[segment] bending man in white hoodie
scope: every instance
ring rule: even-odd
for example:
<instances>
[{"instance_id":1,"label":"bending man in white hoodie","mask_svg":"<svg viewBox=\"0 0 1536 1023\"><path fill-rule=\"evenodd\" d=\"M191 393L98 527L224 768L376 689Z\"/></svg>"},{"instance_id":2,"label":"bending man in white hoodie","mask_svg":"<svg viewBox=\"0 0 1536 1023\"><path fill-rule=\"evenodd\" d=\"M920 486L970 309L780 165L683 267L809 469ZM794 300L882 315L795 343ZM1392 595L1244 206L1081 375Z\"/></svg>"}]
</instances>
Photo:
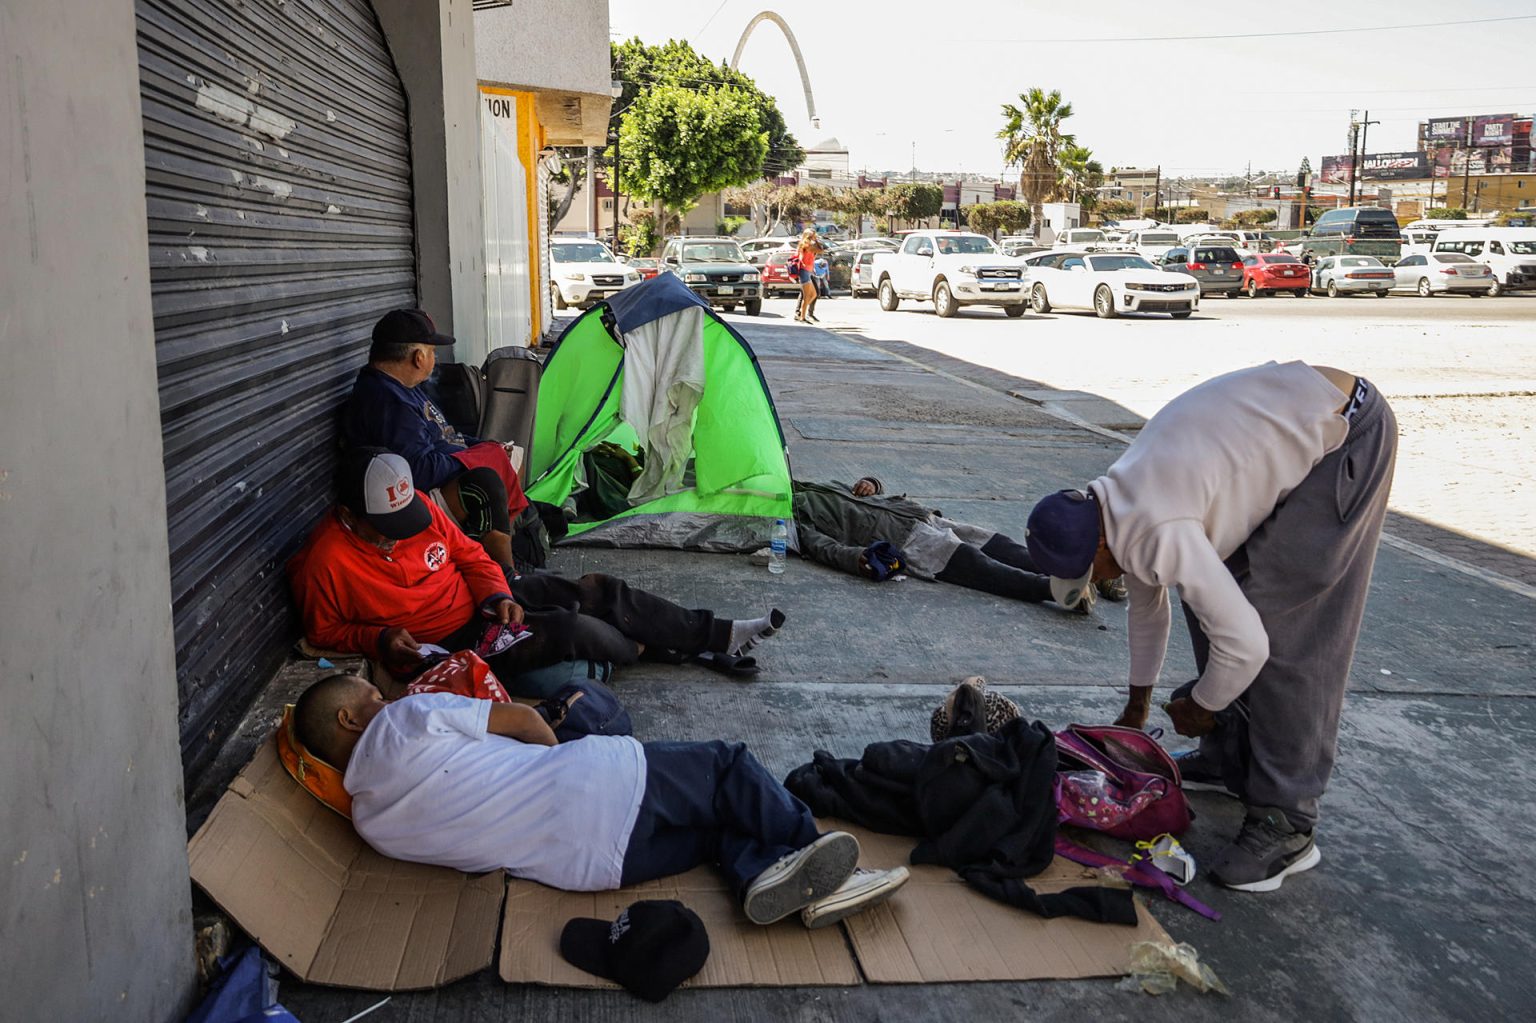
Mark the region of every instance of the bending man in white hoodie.
<instances>
[{"instance_id":1,"label":"bending man in white hoodie","mask_svg":"<svg viewBox=\"0 0 1536 1023\"><path fill-rule=\"evenodd\" d=\"M1319 804L1334 763L1339 716L1362 617L1395 462L1398 429L1391 408L1373 386L1345 371L1295 362L1242 369L1204 382L1173 400L1147 423L1131 446L1086 492L1062 491L1042 499L1029 516L1026 546L1063 602L1096 579L1125 574L1129 598L1130 698L1118 723L1143 728L1164 659L1171 620L1168 587L1179 589L1200 675L1190 691L1164 706L1180 734L1203 737L1200 750L1178 757L1185 782L1223 785L1244 800L1248 810L1241 832L1211 865L1216 880L1238 890L1269 891L1320 861L1314 838Z\"/></svg>"}]
</instances>

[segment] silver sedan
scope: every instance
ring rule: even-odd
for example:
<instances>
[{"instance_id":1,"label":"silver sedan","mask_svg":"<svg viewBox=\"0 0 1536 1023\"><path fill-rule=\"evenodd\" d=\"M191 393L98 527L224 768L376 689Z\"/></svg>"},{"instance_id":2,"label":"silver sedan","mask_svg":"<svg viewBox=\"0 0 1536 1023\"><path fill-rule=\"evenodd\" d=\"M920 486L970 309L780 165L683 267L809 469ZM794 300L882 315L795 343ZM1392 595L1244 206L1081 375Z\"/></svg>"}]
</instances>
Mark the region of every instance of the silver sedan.
<instances>
[{"instance_id":1,"label":"silver sedan","mask_svg":"<svg viewBox=\"0 0 1536 1023\"><path fill-rule=\"evenodd\" d=\"M1319 260L1313 270L1311 291L1325 291L1330 298L1343 294L1372 293L1385 298L1394 285L1394 272L1374 256L1329 256Z\"/></svg>"},{"instance_id":2,"label":"silver sedan","mask_svg":"<svg viewBox=\"0 0 1536 1023\"><path fill-rule=\"evenodd\" d=\"M1394 266L1395 290L1414 290L1422 297L1453 292L1467 293L1479 296L1487 293L1493 279L1488 267L1465 254L1454 252L1434 252L1427 254L1416 254L1405 257Z\"/></svg>"}]
</instances>

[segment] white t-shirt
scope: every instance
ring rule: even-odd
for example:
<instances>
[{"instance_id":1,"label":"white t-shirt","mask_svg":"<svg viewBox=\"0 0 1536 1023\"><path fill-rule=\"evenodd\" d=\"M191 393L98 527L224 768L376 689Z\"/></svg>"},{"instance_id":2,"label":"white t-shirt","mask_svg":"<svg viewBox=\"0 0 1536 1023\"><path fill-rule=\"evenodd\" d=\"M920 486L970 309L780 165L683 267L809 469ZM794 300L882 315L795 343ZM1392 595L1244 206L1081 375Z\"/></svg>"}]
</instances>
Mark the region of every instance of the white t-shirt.
<instances>
[{"instance_id":1,"label":"white t-shirt","mask_svg":"<svg viewBox=\"0 0 1536 1023\"><path fill-rule=\"evenodd\" d=\"M492 703L447 693L410 695L385 707L366 728L352 754L343 781L353 800L353 826L379 853L399 859L443 865L474 873L504 868L515 875L569 891L598 891L619 888L624 856L645 789L645 758L642 744L628 736L589 736L552 747L530 744L486 732Z\"/></svg>"},{"instance_id":2,"label":"white t-shirt","mask_svg":"<svg viewBox=\"0 0 1536 1023\"><path fill-rule=\"evenodd\" d=\"M1211 644L1206 670L1192 693L1196 703L1219 711L1247 689L1268 658L1268 636L1259 616L1223 563L1322 460L1346 440L1349 424L1338 411L1347 397L1313 367L1299 361L1244 369L1213 378L1178 396L1147 422L1134 441L1104 475L1088 485L1102 507L1107 543L1125 574L1129 598L1130 684L1149 687L1159 679L1172 619L1166 588L1176 586L1184 603L1193 610Z\"/></svg>"}]
</instances>

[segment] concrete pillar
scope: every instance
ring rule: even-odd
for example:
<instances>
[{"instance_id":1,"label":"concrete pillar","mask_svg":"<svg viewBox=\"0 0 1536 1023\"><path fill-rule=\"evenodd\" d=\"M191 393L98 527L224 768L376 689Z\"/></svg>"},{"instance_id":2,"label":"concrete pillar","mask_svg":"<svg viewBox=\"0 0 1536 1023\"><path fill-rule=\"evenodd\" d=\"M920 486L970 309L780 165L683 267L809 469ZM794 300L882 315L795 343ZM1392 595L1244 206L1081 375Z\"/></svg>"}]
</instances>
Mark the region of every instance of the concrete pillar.
<instances>
[{"instance_id":1,"label":"concrete pillar","mask_svg":"<svg viewBox=\"0 0 1536 1023\"><path fill-rule=\"evenodd\" d=\"M0 722L0 1017L35 1020L178 1020L187 1011L194 975L158 394L150 293L138 63L133 4L59 4L41 0L0 4L0 284L0 438Z\"/></svg>"},{"instance_id":2,"label":"concrete pillar","mask_svg":"<svg viewBox=\"0 0 1536 1023\"><path fill-rule=\"evenodd\" d=\"M441 328L456 337L455 358L478 364L487 352L484 247L479 127L479 96L475 68L474 23L471 0L372 0L406 94L409 113L420 302Z\"/></svg>"}]
</instances>

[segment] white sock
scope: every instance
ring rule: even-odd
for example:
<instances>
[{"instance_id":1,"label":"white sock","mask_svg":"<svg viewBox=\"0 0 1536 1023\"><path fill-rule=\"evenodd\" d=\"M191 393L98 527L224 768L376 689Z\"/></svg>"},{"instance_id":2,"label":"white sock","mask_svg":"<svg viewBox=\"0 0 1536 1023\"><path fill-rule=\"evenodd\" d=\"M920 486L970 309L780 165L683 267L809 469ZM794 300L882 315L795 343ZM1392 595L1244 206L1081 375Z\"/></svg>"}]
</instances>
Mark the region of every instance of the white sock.
<instances>
[{"instance_id":1,"label":"white sock","mask_svg":"<svg viewBox=\"0 0 1536 1023\"><path fill-rule=\"evenodd\" d=\"M732 621L726 653L731 656L740 656L750 650L761 640L773 635L785 623L785 614L778 609L771 609L767 615L754 619L740 619Z\"/></svg>"}]
</instances>

